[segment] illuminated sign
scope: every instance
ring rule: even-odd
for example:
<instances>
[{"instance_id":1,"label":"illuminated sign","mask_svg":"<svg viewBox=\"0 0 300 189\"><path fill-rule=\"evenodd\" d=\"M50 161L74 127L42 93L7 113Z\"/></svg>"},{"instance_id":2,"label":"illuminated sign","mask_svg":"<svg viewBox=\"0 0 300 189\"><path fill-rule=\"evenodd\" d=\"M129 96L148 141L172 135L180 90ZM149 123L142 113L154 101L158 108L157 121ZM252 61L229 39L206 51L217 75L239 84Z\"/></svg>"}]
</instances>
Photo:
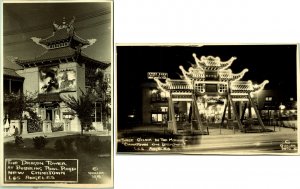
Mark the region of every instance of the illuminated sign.
<instances>
[{"instance_id":1,"label":"illuminated sign","mask_svg":"<svg viewBox=\"0 0 300 189\"><path fill-rule=\"evenodd\" d=\"M208 82L209 80L212 81L218 81L219 79L218 72L216 71L205 71L205 78Z\"/></svg>"},{"instance_id":2,"label":"illuminated sign","mask_svg":"<svg viewBox=\"0 0 300 189\"><path fill-rule=\"evenodd\" d=\"M162 79L167 79L168 77L168 73L160 72L148 72L147 75L148 79L155 79L153 78Z\"/></svg>"}]
</instances>

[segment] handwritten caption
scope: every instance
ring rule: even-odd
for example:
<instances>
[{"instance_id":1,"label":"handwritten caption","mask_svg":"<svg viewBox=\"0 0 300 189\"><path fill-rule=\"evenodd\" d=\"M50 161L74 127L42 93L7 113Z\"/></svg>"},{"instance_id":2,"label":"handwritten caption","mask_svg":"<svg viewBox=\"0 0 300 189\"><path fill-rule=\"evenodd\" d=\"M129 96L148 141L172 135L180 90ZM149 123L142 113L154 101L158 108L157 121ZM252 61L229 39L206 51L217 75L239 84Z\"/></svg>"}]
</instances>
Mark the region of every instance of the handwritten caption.
<instances>
[{"instance_id":1,"label":"handwritten caption","mask_svg":"<svg viewBox=\"0 0 300 189\"><path fill-rule=\"evenodd\" d=\"M5 182L13 183L32 182L78 182L78 159L55 160L57 159L41 159L43 160L37 159L6 159L5 164Z\"/></svg>"},{"instance_id":2,"label":"handwritten caption","mask_svg":"<svg viewBox=\"0 0 300 189\"><path fill-rule=\"evenodd\" d=\"M180 148L186 146L186 142L188 141L182 138L178 139L179 138L151 138L153 137L148 138L136 137L132 137L128 138L122 138L118 139L118 144L125 148L130 149L133 151L142 151L149 152L166 151L170 151L175 148Z\"/></svg>"}]
</instances>

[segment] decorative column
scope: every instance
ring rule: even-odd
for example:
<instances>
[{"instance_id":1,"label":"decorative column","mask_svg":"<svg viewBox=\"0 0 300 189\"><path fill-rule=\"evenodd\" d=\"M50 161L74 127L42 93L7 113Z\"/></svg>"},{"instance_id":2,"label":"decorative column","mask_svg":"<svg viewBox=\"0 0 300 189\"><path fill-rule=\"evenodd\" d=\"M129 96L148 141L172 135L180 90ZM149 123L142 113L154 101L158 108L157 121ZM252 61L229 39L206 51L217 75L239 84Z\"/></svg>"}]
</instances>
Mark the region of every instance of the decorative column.
<instances>
[{"instance_id":1,"label":"decorative column","mask_svg":"<svg viewBox=\"0 0 300 189\"><path fill-rule=\"evenodd\" d=\"M22 133L20 134L28 134L27 120L23 120L21 121L22 127L22 132L21 130Z\"/></svg>"},{"instance_id":2,"label":"decorative column","mask_svg":"<svg viewBox=\"0 0 300 189\"><path fill-rule=\"evenodd\" d=\"M177 126L176 122L175 113L174 107L172 99L172 94L170 91L169 104L169 117L170 119L168 123L168 129L173 131L174 134L177 134Z\"/></svg>"}]
</instances>

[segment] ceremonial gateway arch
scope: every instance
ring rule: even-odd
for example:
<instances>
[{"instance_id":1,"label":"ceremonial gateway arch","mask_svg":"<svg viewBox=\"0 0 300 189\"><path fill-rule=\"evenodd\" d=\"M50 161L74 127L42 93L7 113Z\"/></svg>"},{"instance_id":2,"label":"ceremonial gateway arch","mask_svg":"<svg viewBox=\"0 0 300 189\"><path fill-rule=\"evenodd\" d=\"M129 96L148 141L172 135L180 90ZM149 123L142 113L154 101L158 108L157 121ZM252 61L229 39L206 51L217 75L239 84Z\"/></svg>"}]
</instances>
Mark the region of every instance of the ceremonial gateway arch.
<instances>
[{"instance_id":1,"label":"ceremonial gateway arch","mask_svg":"<svg viewBox=\"0 0 300 189\"><path fill-rule=\"evenodd\" d=\"M189 104L190 108L190 115L191 119L189 128L192 132L197 130L204 134L204 122L200 114L202 110L199 107L207 105L207 103L216 103L221 101L224 105L221 121L221 126L223 126L225 118L227 119L227 124L237 125L241 131L245 131L248 126L243 120L251 120L253 108L258 121L261 131L265 131L265 128L256 105L253 100L253 94L263 89L265 85L270 82L267 79L260 84L253 84L252 80L244 81L241 80L248 70L246 69L239 73L233 73L229 68L237 57L233 57L226 61L221 61L220 57L207 56L203 56L199 59L194 53L193 55L195 62L187 71L181 65L179 67L182 73L181 79L172 79L168 78L163 82L158 78L154 78L157 84L159 90L166 92L168 97L168 129L177 135L178 131L178 127L175 115L174 102L185 102ZM248 118L245 118L246 109L248 112Z\"/></svg>"}]
</instances>

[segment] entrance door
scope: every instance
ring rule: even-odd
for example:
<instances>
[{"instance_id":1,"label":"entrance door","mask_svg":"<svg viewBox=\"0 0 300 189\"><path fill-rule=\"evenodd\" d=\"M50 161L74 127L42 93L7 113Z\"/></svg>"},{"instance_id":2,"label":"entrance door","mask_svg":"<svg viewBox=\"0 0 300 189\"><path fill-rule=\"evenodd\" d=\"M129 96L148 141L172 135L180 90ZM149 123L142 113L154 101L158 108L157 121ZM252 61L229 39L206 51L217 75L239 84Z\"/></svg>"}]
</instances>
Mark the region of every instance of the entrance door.
<instances>
[{"instance_id":1,"label":"entrance door","mask_svg":"<svg viewBox=\"0 0 300 189\"><path fill-rule=\"evenodd\" d=\"M52 109L47 109L46 112L46 119L50 121L53 121L53 114Z\"/></svg>"}]
</instances>

